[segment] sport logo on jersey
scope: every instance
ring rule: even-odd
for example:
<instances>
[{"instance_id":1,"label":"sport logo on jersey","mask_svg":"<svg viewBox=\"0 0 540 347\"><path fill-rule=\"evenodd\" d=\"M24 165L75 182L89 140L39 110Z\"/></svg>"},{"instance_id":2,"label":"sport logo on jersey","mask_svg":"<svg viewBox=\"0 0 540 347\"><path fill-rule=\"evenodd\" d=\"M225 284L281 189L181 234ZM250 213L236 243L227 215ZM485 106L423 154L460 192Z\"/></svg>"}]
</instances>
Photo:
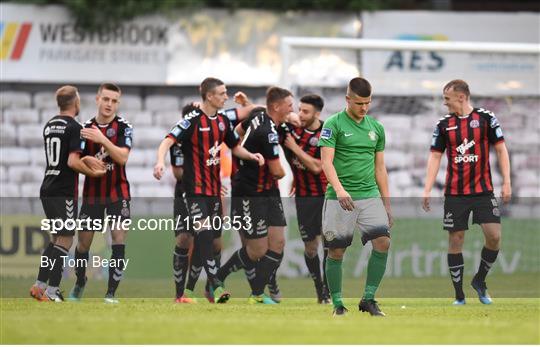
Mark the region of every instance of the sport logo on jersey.
<instances>
[{"instance_id":1,"label":"sport logo on jersey","mask_svg":"<svg viewBox=\"0 0 540 347\"><path fill-rule=\"evenodd\" d=\"M268 142L272 144L272 143L276 144L280 142L279 141L278 134L276 133L272 133L268 134Z\"/></svg>"},{"instance_id":2,"label":"sport logo on jersey","mask_svg":"<svg viewBox=\"0 0 540 347\"><path fill-rule=\"evenodd\" d=\"M208 152L210 154L211 158L207 159L206 164L208 166L219 165L220 161L220 156L219 158L220 151L220 147L218 141L215 141L215 142L214 146L211 147Z\"/></svg>"},{"instance_id":3,"label":"sport logo on jersey","mask_svg":"<svg viewBox=\"0 0 540 347\"><path fill-rule=\"evenodd\" d=\"M320 139L330 139L332 136L332 130L328 128L323 128L320 135Z\"/></svg>"},{"instance_id":4,"label":"sport logo on jersey","mask_svg":"<svg viewBox=\"0 0 540 347\"><path fill-rule=\"evenodd\" d=\"M457 163L461 163L476 162L478 161L478 155L472 154L467 154L465 153L475 145L475 141L473 139L470 143L465 137L462 144L457 147L456 150L460 155L456 156L454 160L456 164Z\"/></svg>"}]
</instances>

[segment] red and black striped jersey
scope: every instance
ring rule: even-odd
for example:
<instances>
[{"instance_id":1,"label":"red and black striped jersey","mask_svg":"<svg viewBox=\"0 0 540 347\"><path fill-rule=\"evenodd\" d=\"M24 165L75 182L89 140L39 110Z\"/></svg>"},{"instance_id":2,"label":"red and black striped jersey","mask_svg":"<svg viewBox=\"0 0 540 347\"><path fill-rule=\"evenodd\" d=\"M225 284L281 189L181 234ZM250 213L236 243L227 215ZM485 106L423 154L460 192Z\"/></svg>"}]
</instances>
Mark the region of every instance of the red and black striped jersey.
<instances>
[{"instance_id":1,"label":"red and black striped jersey","mask_svg":"<svg viewBox=\"0 0 540 347\"><path fill-rule=\"evenodd\" d=\"M481 108L474 108L469 115L462 117L454 115L448 115L440 119L434 131L430 150L441 152L447 151L448 166L446 176L445 195L476 195L489 193L493 191L493 187L489 157L490 145L504 141L503 133L498 120L493 113Z\"/></svg>"},{"instance_id":2,"label":"red and black striped jersey","mask_svg":"<svg viewBox=\"0 0 540 347\"><path fill-rule=\"evenodd\" d=\"M267 114L264 109L256 109L247 121L243 122L243 127L246 131L242 142L242 146L252 153L260 153L265 159L265 164L260 167L256 161L249 161L239 160L238 170L233 177L233 185L242 187L242 191L246 193L258 193L272 191L278 189L277 181L272 176L269 171L268 162L274 160L279 160L279 141L278 127Z\"/></svg>"},{"instance_id":3,"label":"red and black striped jersey","mask_svg":"<svg viewBox=\"0 0 540 347\"><path fill-rule=\"evenodd\" d=\"M238 144L239 140L238 136L232 128L229 118L224 114L220 112L211 117L203 113L201 110L197 109L188 114L173 127L167 136L182 144L181 148L184 158L183 166L184 170L182 182L187 195L220 196L221 187L220 172L220 153L221 143L225 142L228 147L233 148Z\"/></svg>"},{"instance_id":4,"label":"red and black striped jersey","mask_svg":"<svg viewBox=\"0 0 540 347\"><path fill-rule=\"evenodd\" d=\"M130 186L126 175L125 166L114 162L104 147L89 140L86 140L81 143L84 147L83 155L90 155L102 160L106 164L107 173L103 176L98 178L86 177L84 184L83 195L85 203L92 204L102 204L115 202L121 200L130 200ZM90 128L95 125L115 146L132 149L133 133L133 128L123 117L115 116L111 122L107 124L99 124L94 117L84 124L84 128Z\"/></svg>"},{"instance_id":5,"label":"red and black striped jersey","mask_svg":"<svg viewBox=\"0 0 540 347\"><path fill-rule=\"evenodd\" d=\"M296 190L296 196L300 197L313 196L324 196L326 191L327 181L323 171L319 174L314 174L307 169L296 155L288 148L284 146L284 152L293 174ZM313 131L300 127L295 127L289 123L288 126L295 141L303 151L312 157L317 159L321 159L320 151L320 147L317 146L323 124L322 121L320 127Z\"/></svg>"},{"instance_id":6,"label":"red and black striped jersey","mask_svg":"<svg viewBox=\"0 0 540 347\"><path fill-rule=\"evenodd\" d=\"M77 198L78 194L78 178L79 174L68 166L68 161L69 155L73 152L82 152L81 147L81 142L80 131L83 127L72 117L59 115L50 119L44 127L43 134L46 163L45 175L40 190L40 197L56 197Z\"/></svg>"}]
</instances>

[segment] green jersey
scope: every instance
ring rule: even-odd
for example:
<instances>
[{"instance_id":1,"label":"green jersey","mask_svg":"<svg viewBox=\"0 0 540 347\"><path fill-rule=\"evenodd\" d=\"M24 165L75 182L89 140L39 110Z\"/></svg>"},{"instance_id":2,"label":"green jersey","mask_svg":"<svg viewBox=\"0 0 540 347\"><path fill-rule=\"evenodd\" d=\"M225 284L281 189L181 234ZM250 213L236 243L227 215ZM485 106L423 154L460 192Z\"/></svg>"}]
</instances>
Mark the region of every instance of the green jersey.
<instances>
[{"instance_id":1,"label":"green jersey","mask_svg":"<svg viewBox=\"0 0 540 347\"><path fill-rule=\"evenodd\" d=\"M355 199L371 198L380 196L375 177L375 153L385 150L385 133L382 124L366 114L360 123L355 122L344 110L329 117L324 123L318 143L319 147L331 147L336 149L333 162L339 180L346 191ZM329 182L326 193L326 199L337 199L335 190Z\"/></svg>"}]
</instances>

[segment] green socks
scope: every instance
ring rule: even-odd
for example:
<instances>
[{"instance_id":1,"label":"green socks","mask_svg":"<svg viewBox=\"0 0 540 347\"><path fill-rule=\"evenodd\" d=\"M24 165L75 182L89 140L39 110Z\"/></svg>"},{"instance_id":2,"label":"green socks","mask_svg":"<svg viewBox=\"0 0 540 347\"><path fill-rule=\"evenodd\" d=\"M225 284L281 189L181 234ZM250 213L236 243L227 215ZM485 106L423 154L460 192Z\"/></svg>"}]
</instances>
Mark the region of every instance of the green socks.
<instances>
[{"instance_id":1,"label":"green socks","mask_svg":"<svg viewBox=\"0 0 540 347\"><path fill-rule=\"evenodd\" d=\"M385 273L388 253L384 253L373 250L372 251L368 264L366 283L363 299L370 300L374 300L375 294Z\"/></svg>"},{"instance_id":2,"label":"green socks","mask_svg":"<svg viewBox=\"0 0 540 347\"><path fill-rule=\"evenodd\" d=\"M342 260L335 260L329 257L328 257L326 261L326 274L327 278L328 286L331 296L333 305L335 307L343 306L342 299Z\"/></svg>"}]
</instances>

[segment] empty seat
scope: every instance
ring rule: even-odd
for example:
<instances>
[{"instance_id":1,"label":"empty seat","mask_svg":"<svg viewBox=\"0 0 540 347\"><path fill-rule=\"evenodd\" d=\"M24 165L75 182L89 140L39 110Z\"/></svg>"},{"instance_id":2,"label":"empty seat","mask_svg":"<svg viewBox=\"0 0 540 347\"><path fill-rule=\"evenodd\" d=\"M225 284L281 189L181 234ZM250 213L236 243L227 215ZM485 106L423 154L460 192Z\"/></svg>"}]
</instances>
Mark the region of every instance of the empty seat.
<instances>
[{"instance_id":1,"label":"empty seat","mask_svg":"<svg viewBox=\"0 0 540 347\"><path fill-rule=\"evenodd\" d=\"M142 184L137 187L137 197L151 197L166 198L170 198L174 196L174 187L168 186ZM167 205L169 208L167 212L172 209L172 198L171 203Z\"/></svg>"},{"instance_id":2,"label":"empty seat","mask_svg":"<svg viewBox=\"0 0 540 347\"><path fill-rule=\"evenodd\" d=\"M80 94L81 104L81 108L92 109L92 108L97 110L96 97L96 93L82 93Z\"/></svg>"},{"instance_id":3,"label":"empty seat","mask_svg":"<svg viewBox=\"0 0 540 347\"><path fill-rule=\"evenodd\" d=\"M40 191L41 183L38 183L34 182L32 183L26 183L21 185L20 191L21 197L31 197L35 198L40 196Z\"/></svg>"},{"instance_id":4,"label":"empty seat","mask_svg":"<svg viewBox=\"0 0 540 347\"><path fill-rule=\"evenodd\" d=\"M38 148L37 146L36 148L34 148L28 149L29 154L32 165L40 167L44 170L46 163L45 151L43 147Z\"/></svg>"},{"instance_id":5,"label":"empty seat","mask_svg":"<svg viewBox=\"0 0 540 347\"><path fill-rule=\"evenodd\" d=\"M58 107L56 99L55 94L54 92L50 92L46 91L44 92L38 92L34 94L34 107L38 109L57 109Z\"/></svg>"},{"instance_id":6,"label":"empty seat","mask_svg":"<svg viewBox=\"0 0 540 347\"><path fill-rule=\"evenodd\" d=\"M19 197L20 195L19 186L11 184L3 184L1 185L0 186L0 197ZM9 204L1 204L4 205L11 205Z\"/></svg>"},{"instance_id":7,"label":"empty seat","mask_svg":"<svg viewBox=\"0 0 540 347\"><path fill-rule=\"evenodd\" d=\"M52 118L57 115L58 115L59 111L58 108L46 108L39 110L40 118L39 123L43 125L47 122Z\"/></svg>"},{"instance_id":8,"label":"empty seat","mask_svg":"<svg viewBox=\"0 0 540 347\"><path fill-rule=\"evenodd\" d=\"M126 168L127 177L130 183L135 184L143 184L141 183L158 185L158 181L153 177L153 167L132 167Z\"/></svg>"},{"instance_id":9,"label":"empty seat","mask_svg":"<svg viewBox=\"0 0 540 347\"><path fill-rule=\"evenodd\" d=\"M389 150L384 152L385 162L388 169L403 169L411 166L413 158L411 154L404 152L392 150Z\"/></svg>"},{"instance_id":10,"label":"empty seat","mask_svg":"<svg viewBox=\"0 0 540 347\"><path fill-rule=\"evenodd\" d=\"M28 164L30 161L30 153L27 149L12 147L2 147L0 150L0 164L5 165Z\"/></svg>"},{"instance_id":11,"label":"empty seat","mask_svg":"<svg viewBox=\"0 0 540 347\"><path fill-rule=\"evenodd\" d=\"M21 91L7 91L3 92L0 92L0 108L4 109L5 108L27 108L31 107L31 97L30 93Z\"/></svg>"},{"instance_id":12,"label":"empty seat","mask_svg":"<svg viewBox=\"0 0 540 347\"><path fill-rule=\"evenodd\" d=\"M24 183L31 182L33 183L42 181L44 173L42 167L28 166L23 166L15 165L9 167L8 172L9 181L17 183Z\"/></svg>"},{"instance_id":13,"label":"empty seat","mask_svg":"<svg viewBox=\"0 0 540 347\"><path fill-rule=\"evenodd\" d=\"M5 123L16 124L20 124L33 123L38 124L40 121L39 113L37 109L32 109L28 108L22 109L16 108L18 109L9 109L4 111L4 119Z\"/></svg>"},{"instance_id":14,"label":"empty seat","mask_svg":"<svg viewBox=\"0 0 540 347\"><path fill-rule=\"evenodd\" d=\"M7 173L7 168L4 166L0 166L0 181L4 182L8 180Z\"/></svg>"},{"instance_id":15,"label":"empty seat","mask_svg":"<svg viewBox=\"0 0 540 347\"><path fill-rule=\"evenodd\" d=\"M139 148L134 148L130 153L129 155L127 167L126 169L129 170L130 167L135 166L135 167L149 165L150 163L147 156L146 150L138 149Z\"/></svg>"},{"instance_id":16,"label":"empty seat","mask_svg":"<svg viewBox=\"0 0 540 347\"><path fill-rule=\"evenodd\" d=\"M409 187L414 184L411 176L409 172L405 171L398 171L396 172L390 172L389 175L389 181L392 181L394 185L401 188L405 188Z\"/></svg>"},{"instance_id":17,"label":"empty seat","mask_svg":"<svg viewBox=\"0 0 540 347\"><path fill-rule=\"evenodd\" d=\"M134 144L139 148L157 148L161 142L169 132L168 128L152 127L145 127L141 128L135 129L134 134Z\"/></svg>"},{"instance_id":18,"label":"empty seat","mask_svg":"<svg viewBox=\"0 0 540 347\"><path fill-rule=\"evenodd\" d=\"M398 129L402 131L406 132L410 131L412 124L412 117L405 115L384 115L377 117L378 121L383 125L385 129Z\"/></svg>"},{"instance_id":19,"label":"empty seat","mask_svg":"<svg viewBox=\"0 0 540 347\"><path fill-rule=\"evenodd\" d=\"M180 101L178 97L170 95L150 95L146 97L145 104L145 109L153 111L178 111L180 108Z\"/></svg>"},{"instance_id":20,"label":"empty seat","mask_svg":"<svg viewBox=\"0 0 540 347\"><path fill-rule=\"evenodd\" d=\"M16 145L16 136L17 138L16 130L15 126L11 124L3 124L0 128L0 145L3 146L12 146Z\"/></svg>"},{"instance_id":21,"label":"empty seat","mask_svg":"<svg viewBox=\"0 0 540 347\"><path fill-rule=\"evenodd\" d=\"M128 119L133 124L134 128L138 129L138 126L150 125L154 124L153 121L152 112L148 111L130 111L126 113L127 120Z\"/></svg>"},{"instance_id":22,"label":"empty seat","mask_svg":"<svg viewBox=\"0 0 540 347\"><path fill-rule=\"evenodd\" d=\"M26 147L32 147L43 146L43 134L42 136L43 128L41 125L20 125L17 132L19 145Z\"/></svg>"},{"instance_id":23,"label":"empty seat","mask_svg":"<svg viewBox=\"0 0 540 347\"><path fill-rule=\"evenodd\" d=\"M155 112L154 117L156 126L157 125L162 126L168 128L172 128L176 123L180 121L181 117L181 113L177 111L162 111L160 112Z\"/></svg>"},{"instance_id":24,"label":"empty seat","mask_svg":"<svg viewBox=\"0 0 540 347\"><path fill-rule=\"evenodd\" d=\"M121 114L125 111L133 111L133 110L137 111L142 109L142 101L140 96L139 95L131 94L122 94L120 99L120 103L119 112Z\"/></svg>"}]
</instances>

